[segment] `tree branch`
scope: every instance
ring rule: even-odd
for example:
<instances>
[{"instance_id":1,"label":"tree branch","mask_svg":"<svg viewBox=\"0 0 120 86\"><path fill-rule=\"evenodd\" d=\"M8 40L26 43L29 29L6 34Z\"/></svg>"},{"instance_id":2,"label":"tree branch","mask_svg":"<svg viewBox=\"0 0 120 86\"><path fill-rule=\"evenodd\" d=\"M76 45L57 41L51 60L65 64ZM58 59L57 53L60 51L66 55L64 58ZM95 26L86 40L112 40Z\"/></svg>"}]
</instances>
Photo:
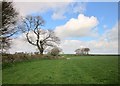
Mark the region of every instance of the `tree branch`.
<instances>
[{"instance_id":1,"label":"tree branch","mask_svg":"<svg viewBox=\"0 0 120 86\"><path fill-rule=\"evenodd\" d=\"M25 21L23 22L26 24L28 32L30 31L30 28L27 22Z\"/></svg>"},{"instance_id":2,"label":"tree branch","mask_svg":"<svg viewBox=\"0 0 120 86\"><path fill-rule=\"evenodd\" d=\"M36 44L31 41L30 40L28 36L28 32L26 35L26 37L28 42L33 45L37 46L37 44Z\"/></svg>"}]
</instances>

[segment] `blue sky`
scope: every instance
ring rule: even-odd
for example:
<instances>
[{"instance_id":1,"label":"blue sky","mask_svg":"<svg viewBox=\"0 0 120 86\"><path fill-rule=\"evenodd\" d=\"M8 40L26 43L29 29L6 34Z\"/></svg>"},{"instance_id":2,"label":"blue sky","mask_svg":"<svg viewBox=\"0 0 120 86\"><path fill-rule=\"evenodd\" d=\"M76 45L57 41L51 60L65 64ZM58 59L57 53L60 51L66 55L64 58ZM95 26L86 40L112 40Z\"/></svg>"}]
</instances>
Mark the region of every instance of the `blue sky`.
<instances>
[{"instance_id":1,"label":"blue sky","mask_svg":"<svg viewBox=\"0 0 120 86\"><path fill-rule=\"evenodd\" d=\"M73 2L70 0L67 2L17 2L16 1L15 6L18 10L20 14L20 15L24 16L31 15L41 15L45 21L45 26L41 27L44 29L50 29L54 30L57 36L60 37L61 41L60 47L63 49L63 52L68 53L74 53L74 50L77 48L84 47L88 47L91 49L91 53L118 53L118 8L118 3L116 2ZM22 48L21 46L25 45L21 38L17 37L19 38L13 40L13 42L14 46L12 47L10 51L12 52L17 51L23 51L28 52L35 51L35 50L32 46L27 43L26 42L26 47ZM19 43L19 46L15 46L15 45ZM29 50L27 49L28 47L29 49Z\"/></svg>"},{"instance_id":2,"label":"blue sky","mask_svg":"<svg viewBox=\"0 0 120 86\"><path fill-rule=\"evenodd\" d=\"M105 25L107 29L110 29L117 23L118 19L118 3L116 2L85 2L86 10L83 12L81 13L84 14L86 16L94 16L98 18L99 23L97 27L100 35L102 35L105 31L104 27ZM55 29L56 26L63 25L70 19L73 18L77 18L80 13L72 13L72 11L69 13L70 12L63 14L68 17L64 18L66 19L56 20L52 19L51 16L53 13L53 11L49 11L51 10L48 11L40 14L46 22L45 26L43 28L51 29ZM83 37L81 38L73 38L75 39L86 40L90 40L95 38ZM78 2L76 3L80 3L82 2Z\"/></svg>"},{"instance_id":3,"label":"blue sky","mask_svg":"<svg viewBox=\"0 0 120 86\"><path fill-rule=\"evenodd\" d=\"M93 3L88 3L87 6L87 12L86 10L85 14L91 16L93 15L97 17L100 23L98 27L99 28L103 28L103 25L107 25L109 27L107 28L112 28L118 20L118 3L116 2L95 2ZM100 34L101 33L104 31L102 29L98 29L100 30Z\"/></svg>"},{"instance_id":4,"label":"blue sky","mask_svg":"<svg viewBox=\"0 0 120 86\"><path fill-rule=\"evenodd\" d=\"M82 13L88 16L95 16L99 19L100 23L100 27L102 28L102 25L106 25L104 24L108 25L109 29L110 28L118 21L118 3L116 2L86 2L86 11ZM76 17L80 14L78 13L71 13L73 12L64 14L67 16L66 19L62 20L53 20L51 17L51 16L53 12L49 11L48 12L40 14L45 20L46 22L46 27L49 28L54 28L59 25L63 25L68 20L71 18L78 18ZM81 2L76 2L79 3Z\"/></svg>"}]
</instances>

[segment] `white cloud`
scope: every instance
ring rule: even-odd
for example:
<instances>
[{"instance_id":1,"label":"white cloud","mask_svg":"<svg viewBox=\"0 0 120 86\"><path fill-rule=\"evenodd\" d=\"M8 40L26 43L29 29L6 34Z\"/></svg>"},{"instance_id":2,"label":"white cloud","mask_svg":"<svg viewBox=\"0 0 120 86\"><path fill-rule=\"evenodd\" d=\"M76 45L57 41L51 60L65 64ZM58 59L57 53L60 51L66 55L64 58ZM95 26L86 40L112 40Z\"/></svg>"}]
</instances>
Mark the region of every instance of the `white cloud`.
<instances>
[{"instance_id":1,"label":"white cloud","mask_svg":"<svg viewBox=\"0 0 120 86\"><path fill-rule=\"evenodd\" d=\"M77 19L73 18L70 19L65 25L57 26L55 29L55 31L58 37L62 38L71 37L77 37L92 36L98 36L97 28L96 27L98 24L99 23L97 18L93 16L89 17L86 16L82 14L80 14Z\"/></svg>"},{"instance_id":2,"label":"white cloud","mask_svg":"<svg viewBox=\"0 0 120 86\"><path fill-rule=\"evenodd\" d=\"M54 20L59 19L65 19L66 18L63 14L55 13L52 15L52 17Z\"/></svg>"},{"instance_id":3,"label":"white cloud","mask_svg":"<svg viewBox=\"0 0 120 86\"><path fill-rule=\"evenodd\" d=\"M98 40L85 41L75 40L66 40L62 41L61 46L62 47L64 52L67 53L76 53L74 52L75 50L75 49L83 47L87 47L90 48L91 52L90 50L90 53L95 53L99 54L97 53L101 54L99 53L104 54L118 54L118 24L116 24L112 29L106 30L104 34L98 38Z\"/></svg>"},{"instance_id":4,"label":"white cloud","mask_svg":"<svg viewBox=\"0 0 120 86\"><path fill-rule=\"evenodd\" d=\"M71 7L74 13L84 13L86 10L86 3L71 3Z\"/></svg>"},{"instance_id":5,"label":"white cloud","mask_svg":"<svg viewBox=\"0 0 120 86\"><path fill-rule=\"evenodd\" d=\"M51 8L53 9L53 13L51 17L53 17L51 18L55 20L60 19L65 19L67 17L64 15L67 11L68 9L68 5L71 3L66 3L63 2L59 3L55 3L53 4L57 4L56 7Z\"/></svg>"},{"instance_id":6,"label":"white cloud","mask_svg":"<svg viewBox=\"0 0 120 86\"><path fill-rule=\"evenodd\" d=\"M13 39L12 42L11 48L9 50L10 53L21 52L30 52L28 53L32 52L35 52L36 51L36 47L28 43L25 37L25 34L23 34L17 38Z\"/></svg>"},{"instance_id":7,"label":"white cloud","mask_svg":"<svg viewBox=\"0 0 120 86\"><path fill-rule=\"evenodd\" d=\"M21 15L24 16L34 13L44 13L50 11L54 12L53 13L51 17L55 20L58 19L62 19L66 18L65 13L70 13L68 12L73 13L83 13L85 11L86 7L85 5L80 2L71 2L74 0L67 0L64 2L18 2L15 0L14 0L15 6Z\"/></svg>"},{"instance_id":8,"label":"white cloud","mask_svg":"<svg viewBox=\"0 0 120 86\"><path fill-rule=\"evenodd\" d=\"M102 39L107 39L109 41L118 41L118 23L111 29L107 29L101 38Z\"/></svg>"},{"instance_id":9,"label":"white cloud","mask_svg":"<svg viewBox=\"0 0 120 86\"><path fill-rule=\"evenodd\" d=\"M61 9L57 10L59 9L56 9L53 14L52 17L52 19L56 20L59 19L65 19L67 17L64 15L65 11L66 10ZM63 8L66 9L67 9L65 5Z\"/></svg>"}]
</instances>

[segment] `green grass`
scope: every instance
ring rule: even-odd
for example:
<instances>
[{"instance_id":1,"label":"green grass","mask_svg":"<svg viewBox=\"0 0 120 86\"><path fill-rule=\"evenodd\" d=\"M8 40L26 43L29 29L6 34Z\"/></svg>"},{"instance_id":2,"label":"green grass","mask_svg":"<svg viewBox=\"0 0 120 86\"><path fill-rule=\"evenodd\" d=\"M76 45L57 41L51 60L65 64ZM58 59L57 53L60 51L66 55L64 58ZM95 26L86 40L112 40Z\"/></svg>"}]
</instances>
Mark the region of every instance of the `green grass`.
<instances>
[{"instance_id":1,"label":"green grass","mask_svg":"<svg viewBox=\"0 0 120 86\"><path fill-rule=\"evenodd\" d=\"M53 60L35 60L27 62L21 62L12 64L8 64L11 66L3 68L2 75L3 73L3 84L114 84L118 83L118 57L116 56L65 56L66 58L70 58L69 60L65 59Z\"/></svg>"}]
</instances>

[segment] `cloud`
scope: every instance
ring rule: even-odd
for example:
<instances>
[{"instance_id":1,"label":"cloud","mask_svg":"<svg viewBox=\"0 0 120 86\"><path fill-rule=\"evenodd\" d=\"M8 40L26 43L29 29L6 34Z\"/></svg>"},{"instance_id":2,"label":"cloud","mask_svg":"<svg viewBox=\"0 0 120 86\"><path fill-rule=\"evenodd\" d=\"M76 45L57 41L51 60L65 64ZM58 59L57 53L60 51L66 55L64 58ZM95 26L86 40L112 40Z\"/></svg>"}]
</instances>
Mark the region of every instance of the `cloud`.
<instances>
[{"instance_id":1,"label":"cloud","mask_svg":"<svg viewBox=\"0 0 120 86\"><path fill-rule=\"evenodd\" d=\"M104 40L105 41L101 40L97 41L98 40L87 41L73 40L65 40L60 44L62 45L60 45L64 52L65 53L69 54L72 53L70 54L76 53L74 51L79 48L83 47L87 47L90 48L90 53L94 53L101 54L99 53L106 54L117 54L118 52L118 47L117 42L108 42Z\"/></svg>"},{"instance_id":2,"label":"cloud","mask_svg":"<svg viewBox=\"0 0 120 86\"><path fill-rule=\"evenodd\" d=\"M52 16L52 17L54 20L59 19L63 19L67 18L63 15L58 13L54 13Z\"/></svg>"},{"instance_id":3,"label":"cloud","mask_svg":"<svg viewBox=\"0 0 120 86\"><path fill-rule=\"evenodd\" d=\"M111 29L107 29L101 38L102 39L110 41L118 41L118 23L116 23L114 27Z\"/></svg>"},{"instance_id":4,"label":"cloud","mask_svg":"<svg viewBox=\"0 0 120 86\"><path fill-rule=\"evenodd\" d=\"M61 44L61 48L63 49L64 53L76 53L74 52L75 50L75 49L83 47L87 47L90 48L90 53L103 54L118 54L118 22L114 27L108 30L106 30L104 34L100 36L97 40L86 41L74 40L63 40Z\"/></svg>"},{"instance_id":5,"label":"cloud","mask_svg":"<svg viewBox=\"0 0 120 86\"><path fill-rule=\"evenodd\" d=\"M82 3L71 3L70 5L71 9L72 7L73 13L84 13L86 10L86 3L80 2Z\"/></svg>"},{"instance_id":6,"label":"cloud","mask_svg":"<svg viewBox=\"0 0 120 86\"><path fill-rule=\"evenodd\" d=\"M61 14L57 13L54 13L52 16L52 17L55 21L57 19L62 19L67 18Z\"/></svg>"},{"instance_id":7,"label":"cloud","mask_svg":"<svg viewBox=\"0 0 120 86\"><path fill-rule=\"evenodd\" d=\"M64 14L68 11L68 5L71 3L66 3L62 2L60 3L56 3L57 5L54 9L53 7L53 12L52 16L51 16L53 20L55 20L60 19L58 20L63 19L67 18L66 17ZM58 8L58 6L59 6L59 7Z\"/></svg>"},{"instance_id":8,"label":"cloud","mask_svg":"<svg viewBox=\"0 0 120 86\"><path fill-rule=\"evenodd\" d=\"M12 39L12 44L10 49L9 50L10 53L21 52L30 52L28 53L33 52L34 52L38 49L36 47L28 43L26 39L25 34L22 34L22 35L16 38Z\"/></svg>"},{"instance_id":9,"label":"cloud","mask_svg":"<svg viewBox=\"0 0 120 86\"><path fill-rule=\"evenodd\" d=\"M86 16L82 14L79 14L78 18L77 19L73 18L71 18L66 24L59 26L58 25L55 29L55 31L58 37L62 38L73 37L79 37L92 36L93 37L98 36L98 34L96 26L97 26L99 22L97 18L93 16L89 17Z\"/></svg>"},{"instance_id":10,"label":"cloud","mask_svg":"<svg viewBox=\"0 0 120 86\"><path fill-rule=\"evenodd\" d=\"M83 13L85 11L86 7L85 5L80 2L73 2L73 0L67 0L64 2L60 1L62 2L49 2L49 3L45 1L46 2L40 1L42 2L18 2L15 0L13 0L16 8L22 16L24 16L37 13L38 14L45 13L50 11L53 12L52 17L51 15L52 19L56 20L57 19L62 19L66 18L65 14L68 13Z\"/></svg>"}]
</instances>

